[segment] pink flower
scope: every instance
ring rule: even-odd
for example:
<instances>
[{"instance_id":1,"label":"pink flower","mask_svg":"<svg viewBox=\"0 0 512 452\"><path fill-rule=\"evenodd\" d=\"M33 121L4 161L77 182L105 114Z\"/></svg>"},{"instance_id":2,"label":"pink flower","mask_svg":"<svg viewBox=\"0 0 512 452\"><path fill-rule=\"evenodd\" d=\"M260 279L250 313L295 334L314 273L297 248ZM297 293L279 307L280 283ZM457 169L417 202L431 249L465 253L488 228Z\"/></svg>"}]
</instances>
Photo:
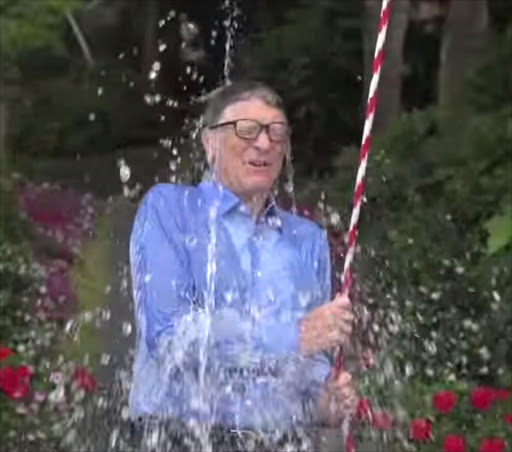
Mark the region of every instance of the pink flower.
<instances>
[{"instance_id":1,"label":"pink flower","mask_svg":"<svg viewBox=\"0 0 512 452\"><path fill-rule=\"evenodd\" d=\"M466 443L464 437L456 435L450 434L445 436L443 446L443 452L467 452Z\"/></svg>"},{"instance_id":2,"label":"pink flower","mask_svg":"<svg viewBox=\"0 0 512 452\"><path fill-rule=\"evenodd\" d=\"M433 404L439 413L446 414L451 412L455 406L457 401L457 395L451 391L445 390L447 391L441 391L436 393L433 398Z\"/></svg>"},{"instance_id":3,"label":"pink flower","mask_svg":"<svg viewBox=\"0 0 512 452\"><path fill-rule=\"evenodd\" d=\"M96 391L97 383L96 379L92 373L85 368L81 367L77 367L73 374L73 379L78 388L83 390L87 392L91 392Z\"/></svg>"},{"instance_id":4,"label":"pink flower","mask_svg":"<svg viewBox=\"0 0 512 452\"><path fill-rule=\"evenodd\" d=\"M346 439L345 444L345 451L348 452L356 452L355 441L355 440L354 436L352 432L349 432Z\"/></svg>"},{"instance_id":5,"label":"pink flower","mask_svg":"<svg viewBox=\"0 0 512 452\"><path fill-rule=\"evenodd\" d=\"M480 451L478 452L504 452L505 450L505 441L501 438L495 437L497 438L487 438L483 439L478 450Z\"/></svg>"},{"instance_id":6,"label":"pink flower","mask_svg":"<svg viewBox=\"0 0 512 452\"><path fill-rule=\"evenodd\" d=\"M61 372L52 372L50 375L49 380L56 385L61 385L63 382L64 384L64 374Z\"/></svg>"},{"instance_id":7,"label":"pink flower","mask_svg":"<svg viewBox=\"0 0 512 452\"><path fill-rule=\"evenodd\" d=\"M506 414L502 417L504 417L505 424L506 423L510 425L512 425L512 414Z\"/></svg>"},{"instance_id":8,"label":"pink flower","mask_svg":"<svg viewBox=\"0 0 512 452\"><path fill-rule=\"evenodd\" d=\"M474 407L479 410L485 410L489 408L493 404L494 400L495 393L493 389L489 387L484 386L480 386L472 391L471 396L471 402Z\"/></svg>"},{"instance_id":9,"label":"pink flower","mask_svg":"<svg viewBox=\"0 0 512 452\"><path fill-rule=\"evenodd\" d=\"M418 418L412 420L409 431L411 439L415 441L420 442L427 441L431 439L432 431L432 422L428 419L422 419Z\"/></svg>"},{"instance_id":10,"label":"pink flower","mask_svg":"<svg viewBox=\"0 0 512 452\"><path fill-rule=\"evenodd\" d=\"M10 349L2 345L0 345L0 361L2 361L10 356L14 354L14 352Z\"/></svg>"},{"instance_id":11,"label":"pink flower","mask_svg":"<svg viewBox=\"0 0 512 452\"><path fill-rule=\"evenodd\" d=\"M10 399L17 400L25 398L29 393L31 389L31 378L33 374L32 370L27 366L22 365L16 368L9 366L0 369L0 388Z\"/></svg>"},{"instance_id":12,"label":"pink flower","mask_svg":"<svg viewBox=\"0 0 512 452\"><path fill-rule=\"evenodd\" d=\"M392 415L388 412L384 411L378 411L373 413L373 415L372 426L377 429L383 430L387 430L391 429L393 423L393 419Z\"/></svg>"},{"instance_id":13,"label":"pink flower","mask_svg":"<svg viewBox=\"0 0 512 452\"><path fill-rule=\"evenodd\" d=\"M46 398L47 394L45 392L39 391L35 391L33 397L35 402L38 404L43 403Z\"/></svg>"}]
</instances>

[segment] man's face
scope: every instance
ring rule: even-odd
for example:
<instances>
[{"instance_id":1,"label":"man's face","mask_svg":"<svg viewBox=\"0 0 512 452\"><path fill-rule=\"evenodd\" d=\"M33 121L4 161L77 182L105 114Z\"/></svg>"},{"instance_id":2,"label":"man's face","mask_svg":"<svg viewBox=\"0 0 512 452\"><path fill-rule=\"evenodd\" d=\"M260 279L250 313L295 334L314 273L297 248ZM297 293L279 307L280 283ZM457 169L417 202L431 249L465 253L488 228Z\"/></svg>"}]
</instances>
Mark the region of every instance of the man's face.
<instances>
[{"instance_id":1,"label":"man's face","mask_svg":"<svg viewBox=\"0 0 512 452\"><path fill-rule=\"evenodd\" d=\"M281 170L286 149L289 141L287 135L284 141L276 142L271 140L268 134L268 129L263 129L255 139L245 139L237 136L234 125L227 125L208 131L203 140L210 162L213 163L213 169L221 183L243 199L247 200L255 196L267 196L278 177ZM272 123L287 123L285 116L280 110L270 106L258 98L252 98L228 105L217 124L243 119L255 120L264 125Z\"/></svg>"}]
</instances>

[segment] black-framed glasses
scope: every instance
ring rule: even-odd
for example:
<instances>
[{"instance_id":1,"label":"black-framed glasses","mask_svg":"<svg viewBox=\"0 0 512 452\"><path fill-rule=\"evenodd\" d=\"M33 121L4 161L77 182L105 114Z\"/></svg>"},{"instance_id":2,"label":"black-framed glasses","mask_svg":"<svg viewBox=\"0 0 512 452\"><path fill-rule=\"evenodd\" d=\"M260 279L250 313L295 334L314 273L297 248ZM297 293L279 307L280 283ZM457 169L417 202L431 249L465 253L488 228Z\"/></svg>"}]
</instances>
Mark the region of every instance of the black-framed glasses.
<instances>
[{"instance_id":1,"label":"black-framed glasses","mask_svg":"<svg viewBox=\"0 0 512 452\"><path fill-rule=\"evenodd\" d=\"M289 125L285 122L272 122L267 124L263 124L256 120L250 119L239 119L237 120L229 121L212 125L208 129L215 129L226 126L233 126L236 135L240 138L246 140L254 140L258 138L262 130L265 130L270 141L278 143L282 143L289 139L291 131Z\"/></svg>"}]
</instances>

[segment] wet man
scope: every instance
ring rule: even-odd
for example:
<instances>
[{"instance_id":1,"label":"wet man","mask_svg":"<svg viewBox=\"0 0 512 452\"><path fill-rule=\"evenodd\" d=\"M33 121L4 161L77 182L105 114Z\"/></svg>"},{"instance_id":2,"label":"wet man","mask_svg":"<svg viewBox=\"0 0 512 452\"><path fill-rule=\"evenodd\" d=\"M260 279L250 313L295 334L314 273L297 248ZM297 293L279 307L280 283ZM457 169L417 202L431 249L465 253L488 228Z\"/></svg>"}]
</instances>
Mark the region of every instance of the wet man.
<instances>
[{"instance_id":1,"label":"wet man","mask_svg":"<svg viewBox=\"0 0 512 452\"><path fill-rule=\"evenodd\" d=\"M315 223L282 210L276 205L272 193L290 150L290 128L280 97L264 84L249 81L235 83L221 89L211 98L205 112L202 139L212 178L194 187L168 184L157 185L147 193L139 208L131 237L130 252L137 330L137 345L130 399L131 418L145 420L147 447L164 450L154 426L158 422L166 424L163 435L177 450L194 449L184 432L210 425L213 450L247 450L251 442L257 449L275 450L286 438L296 440L298 431L321 425L337 426L354 408L356 397L350 375L344 372L336 378L330 375L331 365L325 352L348 342L353 317L349 300L338 296L332 298L329 250L325 231Z\"/></svg>"}]
</instances>

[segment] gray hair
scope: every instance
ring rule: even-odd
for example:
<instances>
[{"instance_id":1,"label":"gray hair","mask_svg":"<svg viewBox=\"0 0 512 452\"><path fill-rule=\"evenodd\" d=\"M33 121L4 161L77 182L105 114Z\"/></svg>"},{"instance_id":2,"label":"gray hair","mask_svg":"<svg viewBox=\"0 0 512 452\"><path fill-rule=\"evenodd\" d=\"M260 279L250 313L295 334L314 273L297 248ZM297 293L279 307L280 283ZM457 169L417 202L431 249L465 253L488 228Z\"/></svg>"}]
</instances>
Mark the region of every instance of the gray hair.
<instances>
[{"instance_id":1,"label":"gray hair","mask_svg":"<svg viewBox=\"0 0 512 452\"><path fill-rule=\"evenodd\" d=\"M262 82L256 81L248 80L246 81L238 81L226 86L221 87L215 91L206 106L203 118L203 124L208 127L214 125L219 119L227 107L237 102L252 98L256 98L262 101L268 105L282 111L286 116L282 99L277 92Z\"/></svg>"}]
</instances>

